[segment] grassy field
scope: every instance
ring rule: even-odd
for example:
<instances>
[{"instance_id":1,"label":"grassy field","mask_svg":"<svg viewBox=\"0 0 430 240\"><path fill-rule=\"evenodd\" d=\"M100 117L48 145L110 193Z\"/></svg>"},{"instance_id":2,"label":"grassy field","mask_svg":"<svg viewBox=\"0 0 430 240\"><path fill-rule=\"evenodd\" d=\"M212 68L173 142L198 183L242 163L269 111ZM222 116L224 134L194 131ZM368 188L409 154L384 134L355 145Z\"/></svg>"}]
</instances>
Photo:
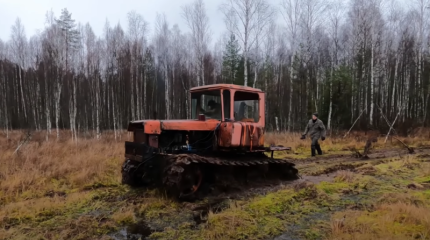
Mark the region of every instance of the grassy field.
<instances>
[{"instance_id":1,"label":"grassy field","mask_svg":"<svg viewBox=\"0 0 430 240\"><path fill-rule=\"evenodd\" d=\"M374 145L368 160L350 157L352 148L362 151L368 136L378 136L373 133L352 133L347 137L329 137L321 145L326 156L310 159L309 139L301 142L299 134L268 134L265 142L293 147L292 151L276 155L280 158L286 157L295 162L304 179L294 182L255 190L253 194L212 204L204 201L196 203L179 203L171 201L158 192L133 189L120 184L120 168L123 161L123 142L129 138L125 132L116 141L111 133L104 133L101 140L80 138L77 142L67 139L68 132L61 133L64 138L57 142L53 134L49 141L45 141L45 132L36 132L28 142L15 151L25 137L25 133L17 131L11 133L9 139L0 132L0 239L126 239L127 235L147 236L153 239L272 239L276 237L280 239L354 239L430 239L430 150L424 147L430 146L429 130L419 130L416 134L400 140L416 149L416 154L408 155L401 143L391 138L385 145L383 136Z\"/></svg>"}]
</instances>

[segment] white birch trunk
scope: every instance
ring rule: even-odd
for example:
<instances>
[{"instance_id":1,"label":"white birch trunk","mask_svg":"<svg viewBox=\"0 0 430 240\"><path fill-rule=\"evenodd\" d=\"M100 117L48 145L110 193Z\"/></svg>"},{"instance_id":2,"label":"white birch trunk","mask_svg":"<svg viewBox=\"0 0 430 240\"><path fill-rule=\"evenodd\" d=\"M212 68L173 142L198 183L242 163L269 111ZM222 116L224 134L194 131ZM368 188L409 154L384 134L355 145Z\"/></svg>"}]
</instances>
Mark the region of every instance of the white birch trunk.
<instances>
[{"instance_id":1,"label":"white birch trunk","mask_svg":"<svg viewBox=\"0 0 430 240\"><path fill-rule=\"evenodd\" d=\"M244 35L245 33L244 42L244 86L248 86L248 64L247 66L248 58L248 34L249 34L247 30L248 29L246 25L245 30L246 28Z\"/></svg>"},{"instance_id":2,"label":"white birch trunk","mask_svg":"<svg viewBox=\"0 0 430 240\"><path fill-rule=\"evenodd\" d=\"M398 59L396 56L395 63L395 67L393 83L392 92L391 100L392 98L391 105L391 111L390 111L391 113L394 112L395 101L396 85L397 80L398 66L399 62L398 64Z\"/></svg>"},{"instance_id":3,"label":"white birch trunk","mask_svg":"<svg viewBox=\"0 0 430 240\"><path fill-rule=\"evenodd\" d=\"M48 91L48 81L46 69L44 69L45 87L45 109L46 127L46 141L50 140L49 139L49 135L51 134L51 129L52 123L51 125L50 106L50 101L49 103L50 98L49 97L50 95Z\"/></svg>"},{"instance_id":4,"label":"white birch trunk","mask_svg":"<svg viewBox=\"0 0 430 240\"><path fill-rule=\"evenodd\" d=\"M23 109L25 120L27 120L27 115L25 99L24 94L23 87L23 83L21 73L21 67L19 66L18 65L19 80L21 96L22 101Z\"/></svg>"},{"instance_id":5,"label":"white birch trunk","mask_svg":"<svg viewBox=\"0 0 430 240\"><path fill-rule=\"evenodd\" d=\"M134 100L135 93L134 88L135 88L134 83L134 68L133 66L134 62L134 58L132 53L130 71L131 71L130 75L130 79L131 83L130 82L131 96L130 95L131 103L131 110L132 120L137 120L136 117L135 101Z\"/></svg>"},{"instance_id":6,"label":"white birch trunk","mask_svg":"<svg viewBox=\"0 0 430 240\"><path fill-rule=\"evenodd\" d=\"M59 140L60 136L60 127L59 125L60 113L61 108L60 104L62 89L62 77L60 72L60 76L57 77L56 91L55 96L55 117L56 125L57 141ZM63 70L58 70L61 71Z\"/></svg>"},{"instance_id":7,"label":"white birch trunk","mask_svg":"<svg viewBox=\"0 0 430 240\"><path fill-rule=\"evenodd\" d=\"M140 77L141 77L139 73L140 73L138 66L139 66L139 63L136 63L136 68L135 73L136 71L136 80L135 84L136 92L136 98L137 104L136 102L137 108L137 119L141 119L142 118L141 111L141 97L140 86L139 88ZM137 60L137 56L136 54L136 58Z\"/></svg>"},{"instance_id":8,"label":"white birch trunk","mask_svg":"<svg viewBox=\"0 0 430 240\"><path fill-rule=\"evenodd\" d=\"M292 107L293 91L293 79L294 73L293 75L294 67L293 65L294 61L294 55L295 57L294 49L291 57L290 68L290 86L289 103L288 120L288 124L287 129L289 133L291 130ZM280 68L282 68L282 65L280 65Z\"/></svg>"},{"instance_id":9,"label":"white birch trunk","mask_svg":"<svg viewBox=\"0 0 430 240\"><path fill-rule=\"evenodd\" d=\"M169 119L171 118L170 111L170 93L169 88L170 90L170 85L168 75L167 63L165 63L164 70L165 88L165 102L166 114L166 118ZM167 61L166 58L165 60Z\"/></svg>"},{"instance_id":10,"label":"white birch trunk","mask_svg":"<svg viewBox=\"0 0 430 240\"><path fill-rule=\"evenodd\" d=\"M95 104L96 106L96 131L97 139L99 139L101 138L100 125L100 80L96 78L95 80L96 82L96 95L95 93L96 100L95 98L96 102Z\"/></svg>"},{"instance_id":11,"label":"white birch trunk","mask_svg":"<svg viewBox=\"0 0 430 240\"><path fill-rule=\"evenodd\" d=\"M205 85L206 84L204 74L204 55L202 52L201 56L200 65L200 71L202 83L202 85Z\"/></svg>"},{"instance_id":12,"label":"white birch trunk","mask_svg":"<svg viewBox=\"0 0 430 240\"><path fill-rule=\"evenodd\" d=\"M424 92L424 88L425 87L421 86L421 66L422 54L421 49L420 47L418 54L418 60L417 65L418 69L417 76L417 83L419 98L421 98L422 103L423 102L425 101ZM419 102L418 105L418 112L422 112L421 104Z\"/></svg>"},{"instance_id":13,"label":"white birch trunk","mask_svg":"<svg viewBox=\"0 0 430 240\"><path fill-rule=\"evenodd\" d=\"M4 73L3 66L0 70L1 75L0 76L4 78L2 86L3 86L3 90L2 92L3 96L4 112L3 117L4 115L4 125L6 133L6 138L9 139L9 128L8 115L7 98L8 100L7 87L7 80L5 75L4 77Z\"/></svg>"},{"instance_id":14,"label":"white birch trunk","mask_svg":"<svg viewBox=\"0 0 430 240\"><path fill-rule=\"evenodd\" d=\"M331 124L332 108L332 94L333 72L333 68L331 68L330 73L330 78L329 95L329 100L330 98L329 106L329 110L327 124L327 130L330 130L331 128Z\"/></svg>"},{"instance_id":15,"label":"white birch trunk","mask_svg":"<svg viewBox=\"0 0 430 240\"><path fill-rule=\"evenodd\" d=\"M143 105L142 103L143 111L143 118L148 119L147 112L147 96L146 98L147 92L147 75L146 71L144 71L143 76Z\"/></svg>"},{"instance_id":16,"label":"white birch trunk","mask_svg":"<svg viewBox=\"0 0 430 240\"><path fill-rule=\"evenodd\" d=\"M117 139L117 127L116 122L117 124L116 114L115 103L116 103L115 99L114 88L113 86L111 91L112 103L112 113L113 121L114 137L116 141Z\"/></svg>"},{"instance_id":17,"label":"white birch trunk","mask_svg":"<svg viewBox=\"0 0 430 240\"><path fill-rule=\"evenodd\" d=\"M36 100L35 111L37 115L37 117L35 117L35 121L37 121L37 129L40 130L42 129L41 124L41 99L40 88L39 79L40 78L36 77L36 90L35 95L36 93Z\"/></svg>"},{"instance_id":18,"label":"white birch trunk","mask_svg":"<svg viewBox=\"0 0 430 240\"><path fill-rule=\"evenodd\" d=\"M370 105L369 122L370 126L374 125L373 124L373 120L374 102L374 45L372 41L371 44L371 54L370 73L370 82L371 80L370 87Z\"/></svg>"}]
</instances>

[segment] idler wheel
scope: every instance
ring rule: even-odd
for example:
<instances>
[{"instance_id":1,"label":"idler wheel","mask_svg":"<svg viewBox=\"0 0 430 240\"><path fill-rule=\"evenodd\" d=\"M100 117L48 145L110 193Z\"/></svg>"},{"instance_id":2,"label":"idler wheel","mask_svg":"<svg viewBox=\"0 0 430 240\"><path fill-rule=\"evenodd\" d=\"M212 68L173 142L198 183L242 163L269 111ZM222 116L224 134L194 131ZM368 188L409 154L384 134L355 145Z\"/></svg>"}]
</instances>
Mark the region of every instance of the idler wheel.
<instances>
[{"instance_id":1,"label":"idler wheel","mask_svg":"<svg viewBox=\"0 0 430 240\"><path fill-rule=\"evenodd\" d=\"M199 188L200 187L202 182L203 176L202 172L198 166L196 165L190 164L192 165L185 166L180 179L177 183L177 187L179 191L179 198L189 197L196 193Z\"/></svg>"}]
</instances>

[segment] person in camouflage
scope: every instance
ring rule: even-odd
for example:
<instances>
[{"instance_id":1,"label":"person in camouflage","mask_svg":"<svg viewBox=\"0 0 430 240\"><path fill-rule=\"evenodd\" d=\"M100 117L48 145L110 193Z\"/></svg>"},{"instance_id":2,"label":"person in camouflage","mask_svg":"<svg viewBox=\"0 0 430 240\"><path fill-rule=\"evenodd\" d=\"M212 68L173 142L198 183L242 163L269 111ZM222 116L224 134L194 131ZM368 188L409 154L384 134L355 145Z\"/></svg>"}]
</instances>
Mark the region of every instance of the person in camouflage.
<instances>
[{"instance_id":1,"label":"person in camouflage","mask_svg":"<svg viewBox=\"0 0 430 240\"><path fill-rule=\"evenodd\" d=\"M319 137L323 141L325 140L326 132L326 131L325 127L323 123L319 118L318 120L318 113L314 113L312 116L312 119L310 119L302 136L301 139L305 139L308 132L310 136L312 141L311 146L311 150L312 156L315 156L315 150L317 150L318 154L322 156L322 151L318 142Z\"/></svg>"}]
</instances>

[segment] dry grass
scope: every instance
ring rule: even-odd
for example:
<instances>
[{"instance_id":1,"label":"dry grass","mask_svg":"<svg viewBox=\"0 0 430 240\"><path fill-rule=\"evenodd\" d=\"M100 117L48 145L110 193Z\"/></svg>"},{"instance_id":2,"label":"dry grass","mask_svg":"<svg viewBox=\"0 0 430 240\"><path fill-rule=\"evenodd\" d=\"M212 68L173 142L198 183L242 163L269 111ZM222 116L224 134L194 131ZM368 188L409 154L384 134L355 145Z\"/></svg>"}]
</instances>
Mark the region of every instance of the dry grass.
<instances>
[{"instance_id":1,"label":"dry grass","mask_svg":"<svg viewBox=\"0 0 430 240\"><path fill-rule=\"evenodd\" d=\"M41 197L52 192L68 192L97 184L110 185L114 185L120 183L120 169L119 167L123 160L123 142L109 139L104 139L99 141L92 139L81 139L76 143L71 140L66 140L61 142L57 142L52 138L48 141L41 140L37 134L26 145L22 146L17 154L13 154L16 148L19 144L20 133L12 134L12 139L0 138L0 172L1 180L0 184L1 200L4 204L21 200L37 198Z\"/></svg>"},{"instance_id":2,"label":"dry grass","mask_svg":"<svg viewBox=\"0 0 430 240\"><path fill-rule=\"evenodd\" d=\"M121 209L114 213L111 218L117 223L121 224L125 224L132 223L136 222L136 217L134 212L133 209L127 208L121 208Z\"/></svg>"},{"instance_id":3,"label":"dry grass","mask_svg":"<svg viewBox=\"0 0 430 240\"><path fill-rule=\"evenodd\" d=\"M371 137L377 137L377 142L372 144L372 149L385 148L405 148L402 144L393 138L389 137L387 143L384 143L386 137L376 132L355 132L353 131L343 139L344 133L339 133L336 135L328 135L325 141L319 141L322 149L325 154L336 153L349 152L354 149L356 149L362 152L367 140ZM308 156L310 153L310 148L311 140L309 136L304 140L300 139L302 133L290 133L282 132L280 133L266 133L265 140L266 144L270 145L271 144L287 146L292 148L292 152L299 155ZM430 146L430 129L422 129L421 131L413 132L409 137L397 137L403 142L407 144L411 147L415 147Z\"/></svg>"},{"instance_id":4,"label":"dry grass","mask_svg":"<svg viewBox=\"0 0 430 240\"><path fill-rule=\"evenodd\" d=\"M76 143L70 139L70 131L61 131L61 141L56 141L54 132L46 142L45 132L34 132L30 141L20 148L17 154L13 153L25 137L25 132L11 132L9 140L0 132L0 239L21 239L42 238L51 239L88 238L95 239L123 224L135 222L139 214L151 219L158 219L168 213L180 209L179 205L147 193L136 206L128 205L126 201L118 200L115 206L106 206L110 201L100 201L95 189L113 189L122 193L129 191L120 182L120 168L123 161L124 142L129 137L127 133L121 133L121 139L115 140L112 133L106 132L99 141L93 137L81 138ZM273 216L294 208L303 208L291 204L291 196L298 193L285 193L281 193L256 199L246 204L246 208L239 206L230 206L230 210L219 214L209 213L208 224L201 232L207 239L218 239L228 237L249 237L282 232L283 222ZM266 144L276 144L292 147L296 157L309 157L310 139L300 140L300 134L268 133L266 137ZM429 228L427 219L418 220L408 215L418 213L417 209L422 210L421 217L426 213L423 206L411 205L405 201L379 203L379 213L391 213L391 218L395 219L396 214L404 213L408 217L404 221L408 224L420 224ZM321 145L324 153L348 151L352 146L362 150L368 135L353 132L345 140L340 137L328 137ZM337 175L338 183L328 184L321 184L316 188L327 194L339 192L356 180L356 174L346 171L339 171ZM348 212L345 222L333 223L333 238L349 235L341 225L347 228L359 223L349 223L351 213L361 217L362 213ZM415 135L409 140L401 139L414 146L430 145L429 135ZM411 158L391 164L380 165L384 168L402 168L416 164L419 160ZM426 182L430 172L430 164L424 164L417 183ZM100 216L91 214L110 207L109 211ZM394 140L387 143L387 147L401 146ZM382 138L373 146L377 148L384 146ZM421 228L413 232L421 234L429 234ZM312 190L300 189L314 197ZM384 214L373 216L383 219ZM363 225L363 228L371 229L370 225ZM262 217L257 221L254 216ZM372 233L369 229L366 233Z\"/></svg>"},{"instance_id":5,"label":"dry grass","mask_svg":"<svg viewBox=\"0 0 430 240\"><path fill-rule=\"evenodd\" d=\"M430 179L428 168L430 163L426 162L420 162L416 156L405 156L399 160L379 164L374 167L378 172L377 177L382 177L383 180L378 180L373 184L368 185L370 189L374 188L372 200L365 209L349 210L337 212L332 217L330 225L330 234L327 239L355 239L359 240L363 239L430 239L430 191L426 184Z\"/></svg>"},{"instance_id":6,"label":"dry grass","mask_svg":"<svg viewBox=\"0 0 430 240\"><path fill-rule=\"evenodd\" d=\"M89 186L98 185L117 185L120 180L120 166L123 160L123 141L128 138L127 133L123 133L121 140L114 141L112 133L104 133L101 140L80 138L77 143L69 139L70 135L68 131L61 132L62 140L57 142L53 133L48 141L45 140L45 132L34 132L31 140L20 148L18 154L14 154L15 150L25 136L25 132L15 131L10 134L11 138L7 139L0 134L0 203L6 204L12 202L28 199L39 198L50 193L67 192L79 190ZM266 137L267 144L274 143L292 147L294 151L300 153L305 152L304 156L308 155L310 140L300 140L300 134L294 133L287 134L268 133ZM350 137L343 139L329 137L322 144L323 151L336 152L348 149L347 145L364 146L365 140L357 133L351 133Z\"/></svg>"},{"instance_id":7,"label":"dry grass","mask_svg":"<svg viewBox=\"0 0 430 240\"><path fill-rule=\"evenodd\" d=\"M337 181L348 182L353 182L353 181L355 178L355 174L352 172L348 170L342 170L337 172L335 177Z\"/></svg>"},{"instance_id":8,"label":"dry grass","mask_svg":"<svg viewBox=\"0 0 430 240\"><path fill-rule=\"evenodd\" d=\"M417 239L428 239L430 236L430 208L412 203L411 199L401 194L398 196L391 194L390 196L392 203L379 203L372 212L362 211L348 211L337 213L333 218L331 224L331 234L329 239ZM338 220L344 218L344 220Z\"/></svg>"},{"instance_id":9,"label":"dry grass","mask_svg":"<svg viewBox=\"0 0 430 240\"><path fill-rule=\"evenodd\" d=\"M421 167L422 175L425 176L430 176L430 163L425 163L423 164L422 165L422 169Z\"/></svg>"},{"instance_id":10,"label":"dry grass","mask_svg":"<svg viewBox=\"0 0 430 240\"><path fill-rule=\"evenodd\" d=\"M38 229L30 230L35 224L42 223L55 226L59 224L76 224L80 222L82 229L86 229L83 223L89 223L87 227L94 228L93 222L81 217L74 221L71 217L77 213L99 208L99 202L93 200L94 194L90 189L106 186L118 186L120 182L120 166L123 160L123 142L127 135L123 133L122 140L116 141L108 136L101 140L89 139L81 139L77 142L67 139L62 139L57 142L54 133L47 142L44 132L35 132L30 140L20 148L18 152L14 154L16 149L24 139L25 133L16 131L11 133L9 140L0 135L0 225L6 228L6 232L0 227L0 239L7 239L27 239L31 236L43 236L49 239L68 236L68 232L59 227L57 231L58 236L50 236L49 232L43 232L37 233ZM127 216L115 214L115 218L119 221L128 220ZM68 132L61 132L61 136L69 136ZM56 219L60 222L50 222L50 219ZM84 234L78 232L74 237Z\"/></svg>"}]
</instances>

